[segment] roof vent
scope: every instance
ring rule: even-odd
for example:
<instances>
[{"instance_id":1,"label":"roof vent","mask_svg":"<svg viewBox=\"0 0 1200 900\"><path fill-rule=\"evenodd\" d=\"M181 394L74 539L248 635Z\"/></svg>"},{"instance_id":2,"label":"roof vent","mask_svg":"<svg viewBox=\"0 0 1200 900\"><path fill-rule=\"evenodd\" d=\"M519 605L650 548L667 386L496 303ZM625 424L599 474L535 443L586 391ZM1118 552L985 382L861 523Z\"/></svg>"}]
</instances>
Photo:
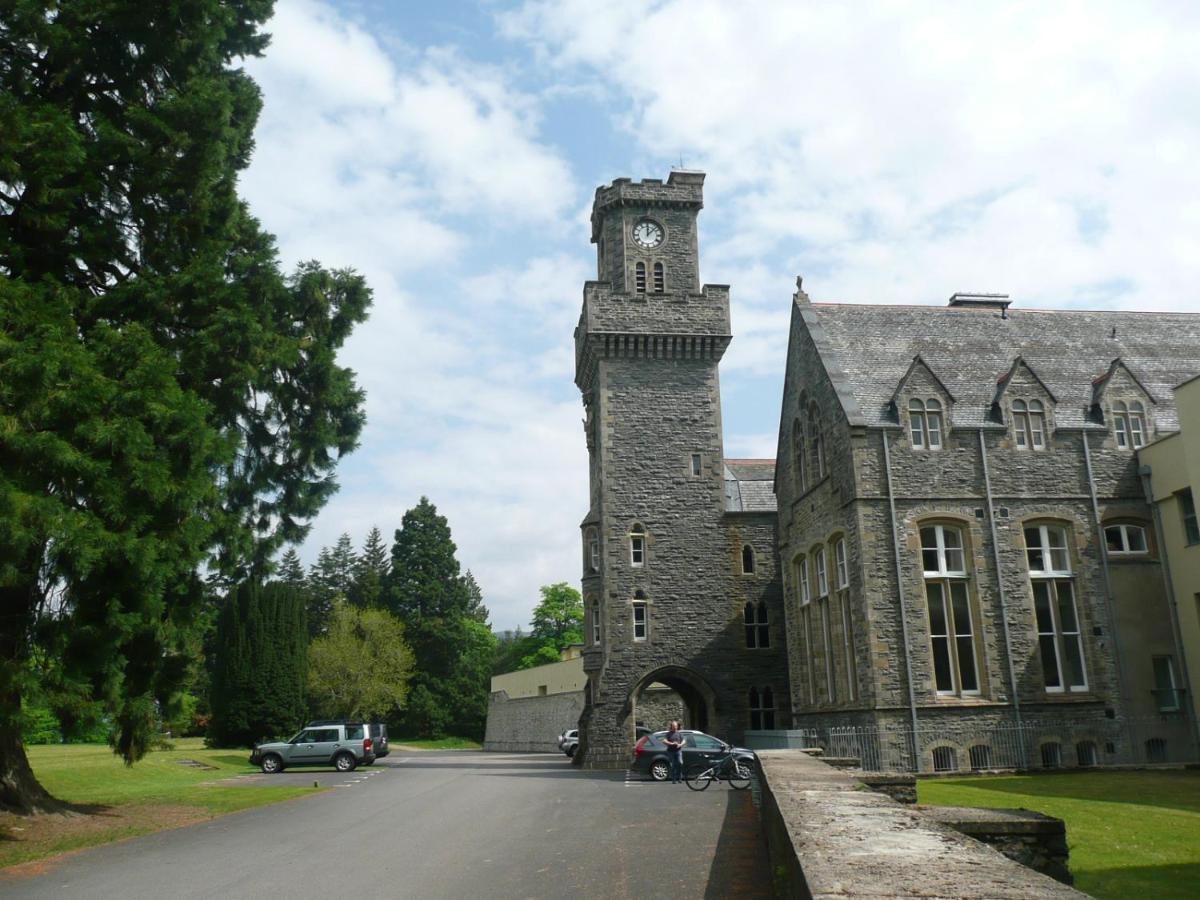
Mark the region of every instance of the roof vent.
<instances>
[{"instance_id":1,"label":"roof vent","mask_svg":"<svg viewBox=\"0 0 1200 900\"><path fill-rule=\"evenodd\" d=\"M996 309L1000 310L1002 318L1006 318L1006 311L1011 302L1008 294L986 293L955 292L949 299L948 306L953 307L983 309Z\"/></svg>"}]
</instances>

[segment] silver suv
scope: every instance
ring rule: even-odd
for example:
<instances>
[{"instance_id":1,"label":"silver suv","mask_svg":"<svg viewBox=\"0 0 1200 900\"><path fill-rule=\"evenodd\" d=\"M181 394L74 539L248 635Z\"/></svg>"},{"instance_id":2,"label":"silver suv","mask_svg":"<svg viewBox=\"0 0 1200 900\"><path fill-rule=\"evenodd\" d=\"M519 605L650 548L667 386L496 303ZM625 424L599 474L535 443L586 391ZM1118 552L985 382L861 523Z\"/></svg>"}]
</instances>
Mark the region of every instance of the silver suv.
<instances>
[{"instance_id":1,"label":"silver suv","mask_svg":"<svg viewBox=\"0 0 1200 900\"><path fill-rule=\"evenodd\" d=\"M363 723L336 722L324 722L308 726L288 742L272 742L256 745L251 754L250 763L259 765L264 773L276 774L291 766L332 766L343 772L353 771L359 764L369 764L375 760L374 743L367 725Z\"/></svg>"}]
</instances>

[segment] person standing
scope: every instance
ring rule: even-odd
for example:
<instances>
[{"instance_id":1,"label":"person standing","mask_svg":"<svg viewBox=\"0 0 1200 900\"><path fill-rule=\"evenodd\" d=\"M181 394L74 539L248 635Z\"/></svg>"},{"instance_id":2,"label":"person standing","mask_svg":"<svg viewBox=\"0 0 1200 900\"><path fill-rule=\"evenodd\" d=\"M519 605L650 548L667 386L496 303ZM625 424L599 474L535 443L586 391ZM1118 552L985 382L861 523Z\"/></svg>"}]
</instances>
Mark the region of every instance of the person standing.
<instances>
[{"instance_id":1,"label":"person standing","mask_svg":"<svg viewBox=\"0 0 1200 900\"><path fill-rule=\"evenodd\" d=\"M679 731L679 721L672 721L664 740L667 751L670 770L670 783L681 783L683 779L683 755L684 735Z\"/></svg>"}]
</instances>

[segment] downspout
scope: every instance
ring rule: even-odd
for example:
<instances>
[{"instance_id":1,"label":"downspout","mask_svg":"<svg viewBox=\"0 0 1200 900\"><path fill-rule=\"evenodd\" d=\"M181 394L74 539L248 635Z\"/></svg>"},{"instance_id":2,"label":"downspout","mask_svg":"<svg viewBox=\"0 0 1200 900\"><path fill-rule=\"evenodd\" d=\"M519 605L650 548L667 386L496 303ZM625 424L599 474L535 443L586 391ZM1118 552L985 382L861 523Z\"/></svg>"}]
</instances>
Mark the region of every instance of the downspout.
<instances>
[{"instance_id":1,"label":"downspout","mask_svg":"<svg viewBox=\"0 0 1200 900\"><path fill-rule=\"evenodd\" d=\"M904 662L910 715L912 727L912 746L915 769L919 773L921 769L921 760L918 743L918 724L911 662L909 652L909 640L905 604L899 534L891 472L889 447L886 429L881 429L884 456L886 483L891 520L897 596L902 636Z\"/></svg>"},{"instance_id":2,"label":"downspout","mask_svg":"<svg viewBox=\"0 0 1200 900\"><path fill-rule=\"evenodd\" d=\"M1019 739L1022 767L1028 768L1028 757L1021 712L1008 619L1007 601L998 543L998 539L985 438L983 430L978 428L977 433L985 485L987 516L993 552L993 562L996 574L998 594L1009 679L1010 692Z\"/></svg>"},{"instance_id":3,"label":"downspout","mask_svg":"<svg viewBox=\"0 0 1200 900\"><path fill-rule=\"evenodd\" d=\"M1172 638L1177 658L1180 662L1180 674L1187 696L1187 702L1183 707L1185 715L1192 720L1192 739L1198 756L1200 756L1200 724L1197 720L1195 705L1196 698L1192 694L1190 689L1191 683L1187 658L1182 644L1181 629L1178 618L1178 605L1168 555L1165 551L1165 537L1160 508L1153 498L1151 466L1142 465L1139 470L1146 500L1152 511L1157 543L1170 615Z\"/></svg>"},{"instance_id":4,"label":"downspout","mask_svg":"<svg viewBox=\"0 0 1200 900\"><path fill-rule=\"evenodd\" d=\"M1090 443L1087 431L1081 431L1088 484L1101 559L1105 585L1105 595L1114 648L1114 660L1118 681L1118 691L1122 706L1122 713L1127 714L1126 682L1123 673L1122 658L1122 643L1117 627L1116 615L1113 599L1113 592L1107 546L1101 519L1090 456Z\"/></svg>"}]
</instances>

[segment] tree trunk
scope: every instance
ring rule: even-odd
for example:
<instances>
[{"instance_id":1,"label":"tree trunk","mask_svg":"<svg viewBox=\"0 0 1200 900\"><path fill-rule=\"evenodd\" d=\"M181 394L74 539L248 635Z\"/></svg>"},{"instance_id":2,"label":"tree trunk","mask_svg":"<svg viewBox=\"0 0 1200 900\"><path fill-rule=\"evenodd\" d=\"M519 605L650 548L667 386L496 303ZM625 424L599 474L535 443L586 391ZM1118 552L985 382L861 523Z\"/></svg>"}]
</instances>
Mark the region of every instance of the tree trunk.
<instances>
[{"instance_id":1,"label":"tree trunk","mask_svg":"<svg viewBox=\"0 0 1200 900\"><path fill-rule=\"evenodd\" d=\"M18 728L9 726L0 728L0 809L25 814L61 811L63 804L51 796L38 782L29 764Z\"/></svg>"}]
</instances>

